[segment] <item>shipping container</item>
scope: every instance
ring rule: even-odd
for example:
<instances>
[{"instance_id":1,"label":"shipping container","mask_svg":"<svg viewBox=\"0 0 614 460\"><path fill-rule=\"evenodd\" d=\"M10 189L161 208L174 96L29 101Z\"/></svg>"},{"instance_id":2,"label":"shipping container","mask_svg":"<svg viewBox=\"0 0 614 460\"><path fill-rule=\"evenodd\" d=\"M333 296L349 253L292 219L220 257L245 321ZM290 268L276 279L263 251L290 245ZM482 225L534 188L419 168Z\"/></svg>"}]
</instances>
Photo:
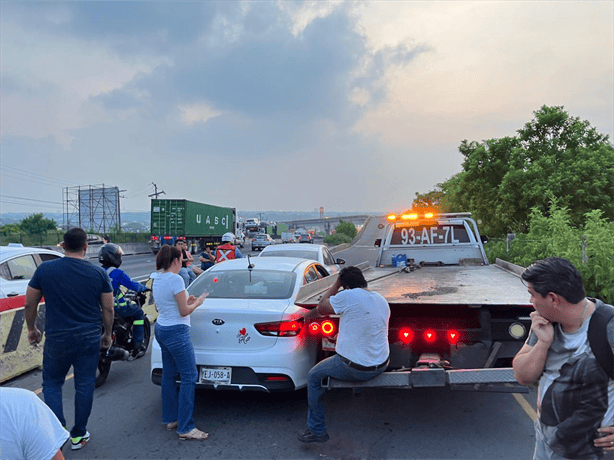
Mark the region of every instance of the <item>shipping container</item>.
<instances>
[{"instance_id":1,"label":"shipping container","mask_svg":"<svg viewBox=\"0 0 614 460\"><path fill-rule=\"evenodd\" d=\"M177 238L185 238L189 244L196 244L200 247L207 244L219 243L223 234L227 232L236 232L236 209L217 206L185 200L161 199L151 199L151 224L152 246L155 253L163 243L174 244Z\"/></svg>"}]
</instances>

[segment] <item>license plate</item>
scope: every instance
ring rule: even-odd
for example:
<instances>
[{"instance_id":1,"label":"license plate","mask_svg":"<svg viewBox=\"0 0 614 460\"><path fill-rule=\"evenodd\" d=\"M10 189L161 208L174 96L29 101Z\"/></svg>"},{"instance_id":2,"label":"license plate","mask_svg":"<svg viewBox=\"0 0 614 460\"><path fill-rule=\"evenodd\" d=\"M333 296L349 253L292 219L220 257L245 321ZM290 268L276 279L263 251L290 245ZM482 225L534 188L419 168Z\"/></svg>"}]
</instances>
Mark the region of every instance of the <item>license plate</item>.
<instances>
[{"instance_id":1,"label":"license plate","mask_svg":"<svg viewBox=\"0 0 614 460\"><path fill-rule=\"evenodd\" d=\"M335 349L336 343L327 339L328 338L322 338L322 349L325 351L335 351Z\"/></svg>"},{"instance_id":2,"label":"license plate","mask_svg":"<svg viewBox=\"0 0 614 460\"><path fill-rule=\"evenodd\" d=\"M224 384L231 384L231 377L232 369L228 367L210 367L200 366L200 374L199 383Z\"/></svg>"}]
</instances>

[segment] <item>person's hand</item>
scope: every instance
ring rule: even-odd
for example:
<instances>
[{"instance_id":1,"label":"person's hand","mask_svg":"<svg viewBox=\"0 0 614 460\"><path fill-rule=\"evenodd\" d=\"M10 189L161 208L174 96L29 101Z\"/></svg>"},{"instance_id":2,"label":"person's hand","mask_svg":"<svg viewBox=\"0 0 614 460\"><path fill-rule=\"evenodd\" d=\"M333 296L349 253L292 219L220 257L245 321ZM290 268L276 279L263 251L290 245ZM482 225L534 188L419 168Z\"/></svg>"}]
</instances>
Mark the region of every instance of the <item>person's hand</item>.
<instances>
[{"instance_id":1,"label":"person's hand","mask_svg":"<svg viewBox=\"0 0 614 460\"><path fill-rule=\"evenodd\" d=\"M532 321L531 328L539 340L549 345L553 341L554 333L554 327L552 323L548 320L540 315L535 311L530 314Z\"/></svg>"},{"instance_id":2,"label":"person's hand","mask_svg":"<svg viewBox=\"0 0 614 460\"><path fill-rule=\"evenodd\" d=\"M605 452L614 452L614 426L608 426L610 427L599 428L598 430L601 436L594 440L594 445L597 447L603 448Z\"/></svg>"},{"instance_id":3,"label":"person's hand","mask_svg":"<svg viewBox=\"0 0 614 460\"><path fill-rule=\"evenodd\" d=\"M110 333L108 334L106 333L102 335L101 340L100 348L103 349L108 349L112 344L112 337Z\"/></svg>"},{"instance_id":4,"label":"person's hand","mask_svg":"<svg viewBox=\"0 0 614 460\"><path fill-rule=\"evenodd\" d=\"M30 344L34 346L36 346L40 343L42 339L42 335L40 331L35 327L34 328L34 329L30 331L29 329L28 334L28 339Z\"/></svg>"}]
</instances>

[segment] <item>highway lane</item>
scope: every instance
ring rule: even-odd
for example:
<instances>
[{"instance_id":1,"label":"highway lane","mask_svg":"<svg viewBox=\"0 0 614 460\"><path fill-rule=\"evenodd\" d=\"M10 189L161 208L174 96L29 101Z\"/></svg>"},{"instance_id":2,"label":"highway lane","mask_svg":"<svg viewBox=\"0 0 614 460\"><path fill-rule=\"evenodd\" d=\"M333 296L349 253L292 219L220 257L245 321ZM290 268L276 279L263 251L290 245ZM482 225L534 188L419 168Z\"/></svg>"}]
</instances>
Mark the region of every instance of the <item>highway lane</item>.
<instances>
[{"instance_id":1,"label":"highway lane","mask_svg":"<svg viewBox=\"0 0 614 460\"><path fill-rule=\"evenodd\" d=\"M149 381L149 353L144 358L133 362L113 363L109 377L104 386L96 390L93 410L88 429L92 435L92 441L80 451L63 450L67 459L86 458L279 458L302 459L343 458L444 458L477 459L524 459L532 457L534 439L531 415L512 394L455 392L444 389L403 390L365 389L357 396L350 390L333 390L327 396L327 410L330 441L320 445L303 445L296 440L296 432L304 428L307 409L305 391L285 394L197 391L195 417L197 426L209 432L210 439L201 443L180 441L175 433L166 431L160 423L160 389ZM375 259L376 251L371 240L380 232L375 222L365 229L355 247L336 253L352 264ZM37 370L7 384L33 389L41 388L41 375ZM69 379L65 386L64 397L67 420L73 420L73 382ZM144 274L152 268L153 256L129 256L125 258L142 264ZM523 399L531 410L535 408L535 393ZM132 272L132 263L125 265Z\"/></svg>"}]
</instances>

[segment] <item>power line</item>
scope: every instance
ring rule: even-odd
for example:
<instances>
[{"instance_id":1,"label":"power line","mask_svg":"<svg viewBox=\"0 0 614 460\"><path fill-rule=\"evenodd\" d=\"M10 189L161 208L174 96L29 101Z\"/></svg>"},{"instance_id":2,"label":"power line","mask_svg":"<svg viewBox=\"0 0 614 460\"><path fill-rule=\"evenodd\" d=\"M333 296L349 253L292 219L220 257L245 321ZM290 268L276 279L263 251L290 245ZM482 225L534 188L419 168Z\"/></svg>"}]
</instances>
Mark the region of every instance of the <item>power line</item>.
<instances>
[{"instance_id":1,"label":"power line","mask_svg":"<svg viewBox=\"0 0 614 460\"><path fill-rule=\"evenodd\" d=\"M69 181L57 179L23 170L5 165L1 165L1 168L6 171L16 173L23 176L30 178L30 181L38 183L46 183L40 181L46 181L47 185L56 186L64 186L67 182L75 184ZM15 178L23 180L29 180L22 177L13 176L5 173L5 175ZM32 180L37 179L39 180Z\"/></svg>"},{"instance_id":2,"label":"power line","mask_svg":"<svg viewBox=\"0 0 614 460\"><path fill-rule=\"evenodd\" d=\"M32 199L28 198L18 197L6 195L0 195L0 202L4 202L3 198L9 198L27 201L32 201L44 203L48 203L58 205L62 205L62 203L42 200Z\"/></svg>"}]
</instances>

